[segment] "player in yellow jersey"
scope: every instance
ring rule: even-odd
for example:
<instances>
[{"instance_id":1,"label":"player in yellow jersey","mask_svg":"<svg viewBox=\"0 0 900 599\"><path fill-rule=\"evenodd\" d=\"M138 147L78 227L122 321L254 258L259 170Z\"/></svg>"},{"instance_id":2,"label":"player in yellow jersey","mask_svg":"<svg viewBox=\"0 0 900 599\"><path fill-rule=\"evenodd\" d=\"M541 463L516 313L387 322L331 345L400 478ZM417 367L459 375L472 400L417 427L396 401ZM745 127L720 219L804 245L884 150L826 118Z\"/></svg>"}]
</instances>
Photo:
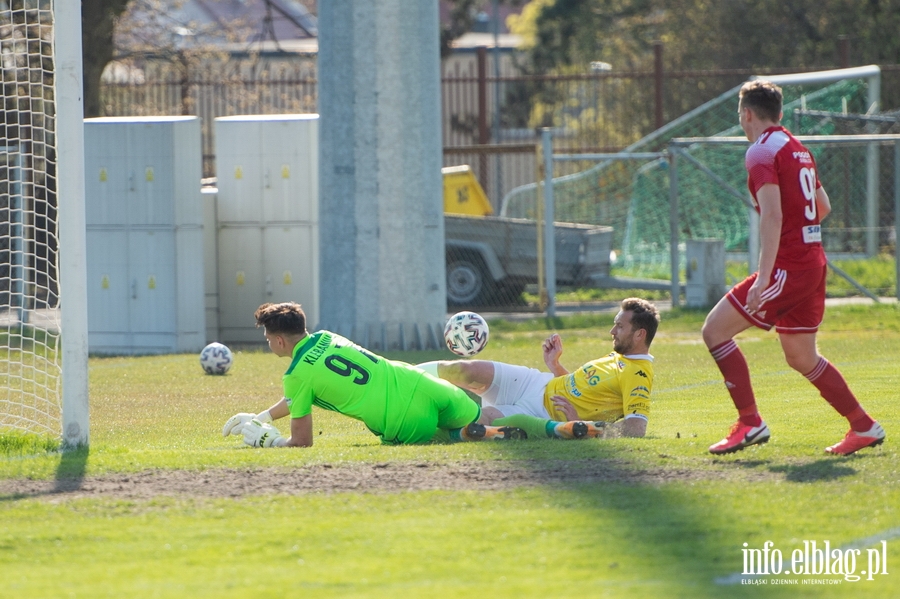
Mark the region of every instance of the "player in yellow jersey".
<instances>
[{"instance_id":1,"label":"player in yellow jersey","mask_svg":"<svg viewBox=\"0 0 900 599\"><path fill-rule=\"evenodd\" d=\"M653 358L648 351L658 328L659 312L651 302L637 298L629 298L622 301L610 332L613 340L613 352L604 357L588 362L571 373L559 363L564 349L559 335L553 334L542 345L544 361L551 372L547 373L531 368L491 361L467 360L432 362L420 365L423 369L481 397L483 410L479 423L499 426L517 426L534 435L536 430L560 438L600 437L613 431L607 424L622 420L616 427L623 436L640 437L645 435L649 416L653 376Z\"/></svg>"}]
</instances>

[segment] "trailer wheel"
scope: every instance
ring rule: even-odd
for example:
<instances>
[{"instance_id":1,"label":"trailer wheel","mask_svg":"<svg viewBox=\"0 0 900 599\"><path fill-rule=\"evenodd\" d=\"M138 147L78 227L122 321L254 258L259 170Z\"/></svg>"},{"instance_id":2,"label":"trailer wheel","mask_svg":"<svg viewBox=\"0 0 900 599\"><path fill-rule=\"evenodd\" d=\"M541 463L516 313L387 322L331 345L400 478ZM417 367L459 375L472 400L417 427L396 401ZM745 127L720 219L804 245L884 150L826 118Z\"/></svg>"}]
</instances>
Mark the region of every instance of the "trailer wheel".
<instances>
[{"instance_id":1,"label":"trailer wheel","mask_svg":"<svg viewBox=\"0 0 900 599\"><path fill-rule=\"evenodd\" d=\"M447 295L448 303L455 305L472 304L482 299L486 284L486 275L483 267L479 261L459 257L455 257L448 260L447 269Z\"/></svg>"}]
</instances>

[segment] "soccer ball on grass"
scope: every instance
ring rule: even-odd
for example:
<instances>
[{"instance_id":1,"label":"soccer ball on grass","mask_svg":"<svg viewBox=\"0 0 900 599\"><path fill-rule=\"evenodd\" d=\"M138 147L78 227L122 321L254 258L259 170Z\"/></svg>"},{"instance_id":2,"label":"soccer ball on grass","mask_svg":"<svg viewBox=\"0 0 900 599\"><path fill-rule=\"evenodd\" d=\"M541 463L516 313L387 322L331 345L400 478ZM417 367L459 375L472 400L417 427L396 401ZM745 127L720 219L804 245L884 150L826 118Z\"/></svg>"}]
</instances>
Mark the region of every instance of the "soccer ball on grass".
<instances>
[{"instance_id":1,"label":"soccer ball on grass","mask_svg":"<svg viewBox=\"0 0 900 599\"><path fill-rule=\"evenodd\" d=\"M471 357L482 351L488 343L489 335L489 329L487 323L481 315L467 310L453 315L448 321L444 330L444 338L447 346L450 351L462 357Z\"/></svg>"},{"instance_id":2,"label":"soccer ball on grass","mask_svg":"<svg viewBox=\"0 0 900 599\"><path fill-rule=\"evenodd\" d=\"M207 374L214 375L224 375L230 368L233 362L233 355L230 349L222 343L214 342L207 345L200 353L200 363L203 369Z\"/></svg>"}]
</instances>

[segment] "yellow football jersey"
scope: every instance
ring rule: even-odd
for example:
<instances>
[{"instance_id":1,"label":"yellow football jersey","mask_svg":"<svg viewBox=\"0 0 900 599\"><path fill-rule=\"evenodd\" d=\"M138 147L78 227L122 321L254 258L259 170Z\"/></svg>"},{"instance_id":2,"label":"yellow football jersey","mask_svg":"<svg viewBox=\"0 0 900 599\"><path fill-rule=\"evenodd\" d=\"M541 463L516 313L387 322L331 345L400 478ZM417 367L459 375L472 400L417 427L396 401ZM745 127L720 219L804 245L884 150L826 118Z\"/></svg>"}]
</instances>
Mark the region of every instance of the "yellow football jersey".
<instances>
[{"instance_id":1,"label":"yellow football jersey","mask_svg":"<svg viewBox=\"0 0 900 599\"><path fill-rule=\"evenodd\" d=\"M606 356L587 363L578 369L566 375L554 378L547 384L544 396L544 404L552 419L563 421L568 419L553 404L550 398L555 395L565 396L576 409L579 419L585 420L614 422L629 413L649 417L653 372L653 357L647 354L626 356L613 352Z\"/></svg>"}]
</instances>

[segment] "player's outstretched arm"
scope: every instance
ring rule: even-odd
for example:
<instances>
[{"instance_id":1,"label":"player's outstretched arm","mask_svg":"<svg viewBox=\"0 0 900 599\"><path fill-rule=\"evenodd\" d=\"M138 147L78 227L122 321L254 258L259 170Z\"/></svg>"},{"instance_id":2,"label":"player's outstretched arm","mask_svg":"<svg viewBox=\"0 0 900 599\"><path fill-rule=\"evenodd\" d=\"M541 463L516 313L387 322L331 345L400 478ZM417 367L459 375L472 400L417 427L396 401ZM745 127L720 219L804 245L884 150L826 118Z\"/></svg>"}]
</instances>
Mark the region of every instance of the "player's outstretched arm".
<instances>
[{"instance_id":1,"label":"player's outstretched arm","mask_svg":"<svg viewBox=\"0 0 900 599\"><path fill-rule=\"evenodd\" d=\"M274 447L282 447L286 445L288 440L282 437L279 430L271 424L267 423L263 423L256 419L252 419L242 427L242 432L244 439L244 443L250 446L263 448Z\"/></svg>"},{"instance_id":2,"label":"player's outstretched arm","mask_svg":"<svg viewBox=\"0 0 900 599\"><path fill-rule=\"evenodd\" d=\"M267 410L271 420L277 420L284 417L289 415L289 409L287 403L287 398L283 398Z\"/></svg>"},{"instance_id":3,"label":"player's outstretched arm","mask_svg":"<svg viewBox=\"0 0 900 599\"><path fill-rule=\"evenodd\" d=\"M256 417L256 414L250 413L238 413L229 418L226 422L223 428L222 433L224 437L228 437L230 435L238 435L242 434L242 429L245 424Z\"/></svg>"},{"instance_id":4,"label":"player's outstretched arm","mask_svg":"<svg viewBox=\"0 0 900 599\"><path fill-rule=\"evenodd\" d=\"M300 418L291 418L291 437L287 442L287 446L292 447L309 447L313 445L313 430L312 415L309 414Z\"/></svg>"},{"instance_id":5,"label":"player's outstretched arm","mask_svg":"<svg viewBox=\"0 0 900 599\"><path fill-rule=\"evenodd\" d=\"M564 376L569 372L562 366L559 361L563 351L562 341L558 334L553 334L543 342L542 347L544 361L550 371L556 376Z\"/></svg>"},{"instance_id":6,"label":"player's outstretched arm","mask_svg":"<svg viewBox=\"0 0 900 599\"><path fill-rule=\"evenodd\" d=\"M566 397L559 395L555 395L551 397L551 401L556 409L560 412L565 415L567 421L580 420L580 419L575 408Z\"/></svg>"},{"instance_id":7,"label":"player's outstretched arm","mask_svg":"<svg viewBox=\"0 0 900 599\"><path fill-rule=\"evenodd\" d=\"M236 435L241 435L243 427L251 420L255 419L265 424L273 421L272 411L284 402L284 398L283 400L271 408L258 414L248 413L238 413L228 419L223 428L223 436ZM287 410L286 405L283 409Z\"/></svg>"}]
</instances>

